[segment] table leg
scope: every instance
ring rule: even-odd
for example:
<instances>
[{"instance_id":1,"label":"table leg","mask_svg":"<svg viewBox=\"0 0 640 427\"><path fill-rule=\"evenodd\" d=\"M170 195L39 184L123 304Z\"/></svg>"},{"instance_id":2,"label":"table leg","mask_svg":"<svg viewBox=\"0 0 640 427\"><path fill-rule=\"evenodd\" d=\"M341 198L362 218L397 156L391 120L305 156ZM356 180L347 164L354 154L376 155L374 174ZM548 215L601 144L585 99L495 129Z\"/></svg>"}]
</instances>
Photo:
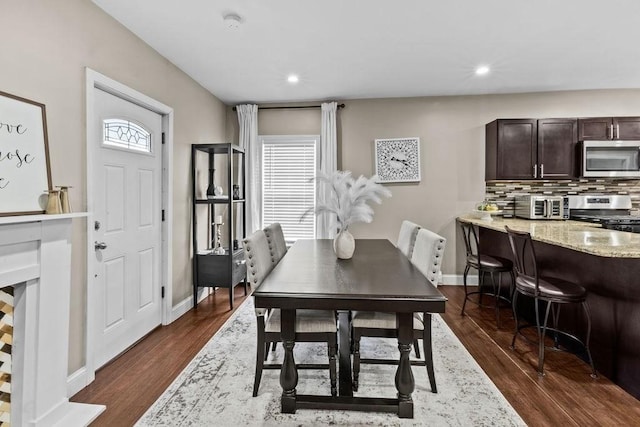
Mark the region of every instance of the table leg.
<instances>
[{"instance_id":1,"label":"table leg","mask_svg":"<svg viewBox=\"0 0 640 427\"><path fill-rule=\"evenodd\" d=\"M349 316L350 312L348 311L338 311L339 328L338 332L339 336L339 396L353 397L351 364L350 349L350 321Z\"/></svg>"},{"instance_id":2,"label":"table leg","mask_svg":"<svg viewBox=\"0 0 640 427\"><path fill-rule=\"evenodd\" d=\"M296 388L298 380L298 375L293 354L293 350L295 343L295 322L296 314L295 310L283 310L281 312L281 336L285 353L280 375L280 383L283 390L281 400L281 411L284 413L296 413Z\"/></svg>"},{"instance_id":3,"label":"table leg","mask_svg":"<svg viewBox=\"0 0 640 427\"><path fill-rule=\"evenodd\" d=\"M395 378L395 382L398 393L398 414L400 418L413 418L413 401L411 395L415 388L415 383L410 363L409 356L413 339L413 313L397 313L398 329L398 346L400 353L400 358L398 367Z\"/></svg>"}]
</instances>

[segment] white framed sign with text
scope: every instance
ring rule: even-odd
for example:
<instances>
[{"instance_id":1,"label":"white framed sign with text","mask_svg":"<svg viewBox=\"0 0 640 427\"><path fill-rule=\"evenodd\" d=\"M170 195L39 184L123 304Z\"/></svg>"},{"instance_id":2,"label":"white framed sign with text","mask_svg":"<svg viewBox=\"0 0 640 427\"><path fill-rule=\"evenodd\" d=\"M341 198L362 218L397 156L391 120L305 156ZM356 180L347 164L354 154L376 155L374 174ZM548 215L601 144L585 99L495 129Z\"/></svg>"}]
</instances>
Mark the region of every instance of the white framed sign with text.
<instances>
[{"instance_id":1,"label":"white framed sign with text","mask_svg":"<svg viewBox=\"0 0 640 427\"><path fill-rule=\"evenodd\" d=\"M0 91L0 216L44 213L48 192L51 188L51 183L48 148L45 105Z\"/></svg>"}]
</instances>

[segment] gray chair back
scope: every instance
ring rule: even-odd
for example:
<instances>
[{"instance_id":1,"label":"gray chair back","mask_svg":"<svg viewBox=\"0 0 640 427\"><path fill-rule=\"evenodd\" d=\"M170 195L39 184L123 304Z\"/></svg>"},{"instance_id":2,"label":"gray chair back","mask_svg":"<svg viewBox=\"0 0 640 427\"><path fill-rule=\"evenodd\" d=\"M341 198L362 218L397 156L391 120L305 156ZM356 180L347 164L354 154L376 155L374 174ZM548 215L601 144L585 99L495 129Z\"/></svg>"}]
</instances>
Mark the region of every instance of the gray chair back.
<instances>
[{"instance_id":1,"label":"gray chair back","mask_svg":"<svg viewBox=\"0 0 640 427\"><path fill-rule=\"evenodd\" d=\"M246 264L247 275L247 279L254 289L261 284L264 279L271 271L273 267L271 260L271 255L266 235L263 230L258 230L243 240L243 247Z\"/></svg>"},{"instance_id":2,"label":"gray chair back","mask_svg":"<svg viewBox=\"0 0 640 427\"><path fill-rule=\"evenodd\" d=\"M402 251L404 255L411 259L416 238L420 226L414 223L407 220L404 220L401 225L397 243L397 247Z\"/></svg>"},{"instance_id":3,"label":"gray chair back","mask_svg":"<svg viewBox=\"0 0 640 427\"><path fill-rule=\"evenodd\" d=\"M286 244L282 229L280 224L276 222L264 228L264 230L268 243L269 248L271 255L271 261L273 265L276 265L285 254L287 250Z\"/></svg>"},{"instance_id":4,"label":"gray chair back","mask_svg":"<svg viewBox=\"0 0 640 427\"><path fill-rule=\"evenodd\" d=\"M441 269L442 261L446 244L446 239L439 235L427 229L421 228L417 233L412 255L411 262L426 276L428 280L437 285L438 276Z\"/></svg>"}]
</instances>

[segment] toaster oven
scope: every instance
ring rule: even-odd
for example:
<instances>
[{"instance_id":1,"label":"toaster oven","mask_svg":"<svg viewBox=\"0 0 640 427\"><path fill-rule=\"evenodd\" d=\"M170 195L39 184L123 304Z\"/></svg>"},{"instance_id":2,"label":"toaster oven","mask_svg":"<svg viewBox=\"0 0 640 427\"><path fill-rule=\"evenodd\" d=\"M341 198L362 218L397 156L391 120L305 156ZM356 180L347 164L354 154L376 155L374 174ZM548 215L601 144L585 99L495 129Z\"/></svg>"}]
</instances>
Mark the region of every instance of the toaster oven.
<instances>
[{"instance_id":1,"label":"toaster oven","mask_svg":"<svg viewBox=\"0 0 640 427\"><path fill-rule=\"evenodd\" d=\"M538 195L524 195L515 197L515 217L531 219L568 219L568 199L562 196Z\"/></svg>"}]
</instances>

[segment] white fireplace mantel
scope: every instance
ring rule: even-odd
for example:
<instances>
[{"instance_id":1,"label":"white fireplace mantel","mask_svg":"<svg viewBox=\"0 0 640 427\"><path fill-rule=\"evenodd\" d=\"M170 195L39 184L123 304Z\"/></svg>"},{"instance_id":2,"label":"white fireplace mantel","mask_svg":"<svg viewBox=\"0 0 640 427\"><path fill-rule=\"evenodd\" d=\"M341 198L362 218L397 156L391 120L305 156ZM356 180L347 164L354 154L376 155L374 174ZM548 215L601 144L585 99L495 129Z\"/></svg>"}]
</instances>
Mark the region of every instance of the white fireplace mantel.
<instances>
[{"instance_id":1,"label":"white fireplace mantel","mask_svg":"<svg viewBox=\"0 0 640 427\"><path fill-rule=\"evenodd\" d=\"M102 405L94 405L69 402L66 394L68 365L71 252L71 227L73 218L87 217L86 212L56 215L33 215L0 217L0 288L14 285L14 337L12 347L11 424L17 426L86 426L106 408Z\"/></svg>"}]
</instances>

